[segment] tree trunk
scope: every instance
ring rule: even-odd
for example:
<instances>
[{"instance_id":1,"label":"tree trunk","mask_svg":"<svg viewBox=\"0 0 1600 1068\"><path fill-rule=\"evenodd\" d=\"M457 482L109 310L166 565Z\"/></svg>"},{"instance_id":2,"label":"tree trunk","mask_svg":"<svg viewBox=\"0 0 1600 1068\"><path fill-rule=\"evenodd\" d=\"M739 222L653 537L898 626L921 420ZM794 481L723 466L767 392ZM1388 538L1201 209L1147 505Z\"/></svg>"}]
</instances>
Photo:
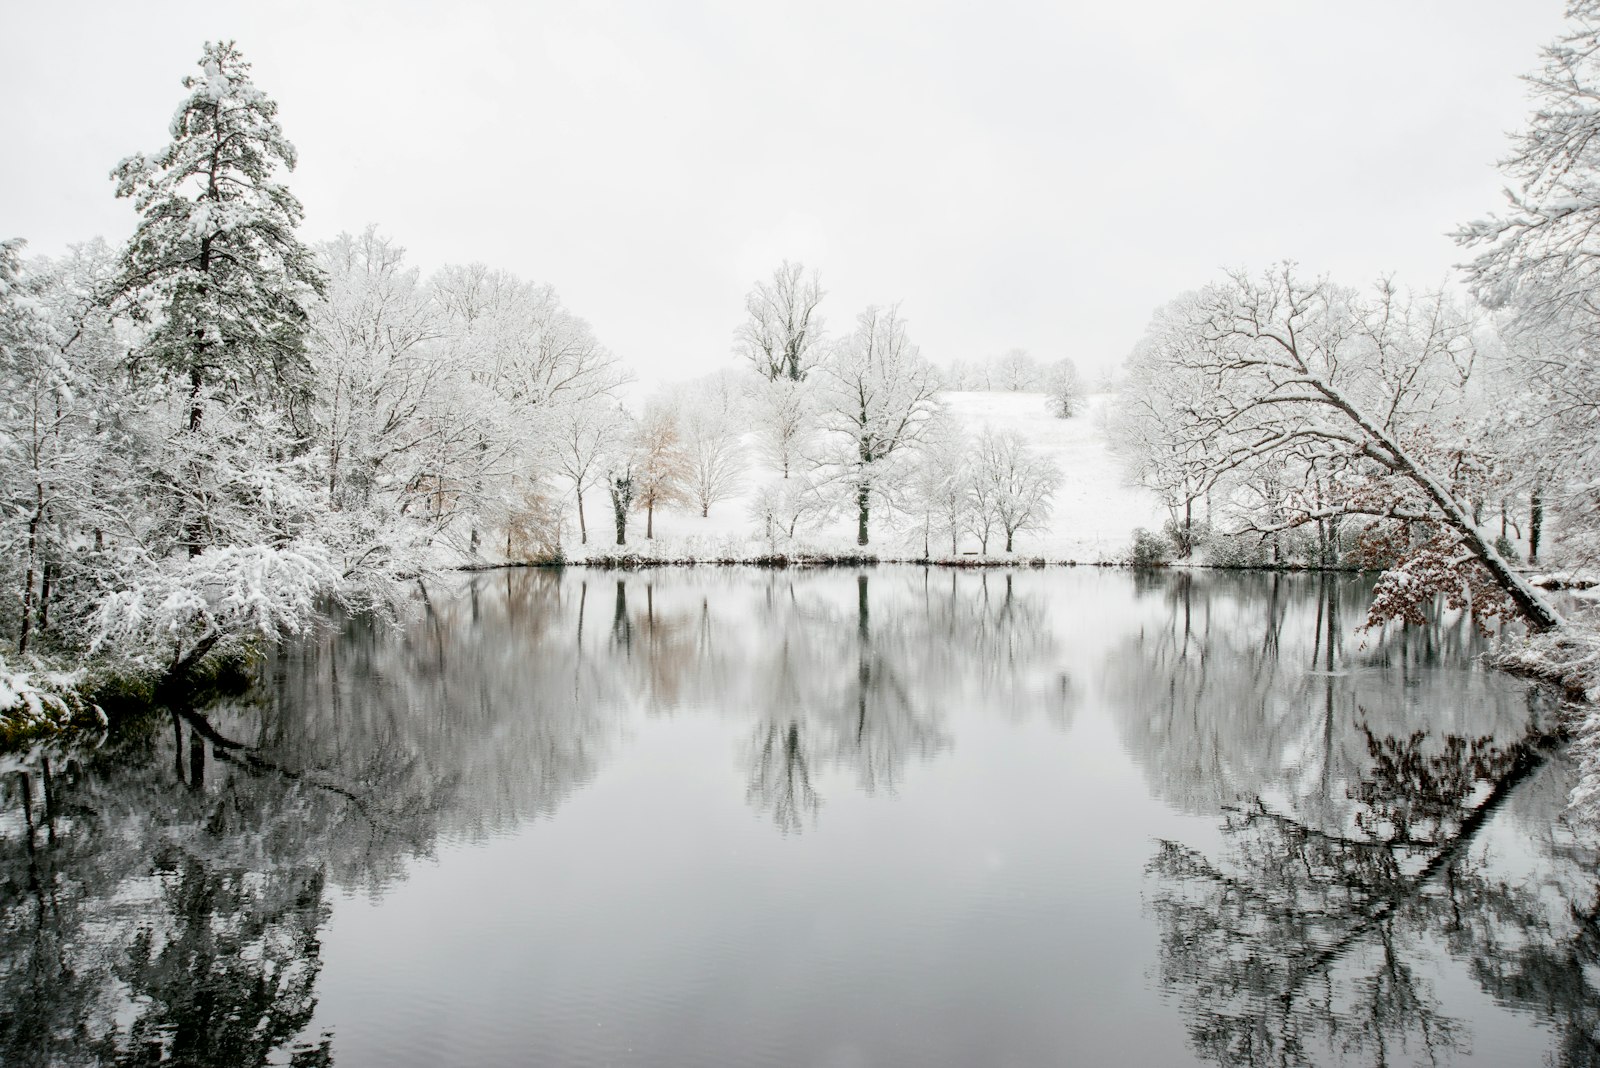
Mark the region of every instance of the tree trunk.
<instances>
[{"instance_id":1,"label":"tree trunk","mask_svg":"<svg viewBox=\"0 0 1600 1068\"><path fill-rule=\"evenodd\" d=\"M29 521L27 543L27 564L25 572L18 649L19 656L27 653L35 605L34 588L36 573L38 530L44 511L43 487L36 483L36 508Z\"/></svg>"},{"instance_id":2,"label":"tree trunk","mask_svg":"<svg viewBox=\"0 0 1600 1068\"><path fill-rule=\"evenodd\" d=\"M869 518L869 489L865 484L858 486L857 493L858 517L858 546L865 546L869 544L869 534L868 530Z\"/></svg>"},{"instance_id":3,"label":"tree trunk","mask_svg":"<svg viewBox=\"0 0 1600 1068\"><path fill-rule=\"evenodd\" d=\"M647 527L646 534L647 540L653 540L653 515L654 503L653 499L647 505Z\"/></svg>"},{"instance_id":4,"label":"tree trunk","mask_svg":"<svg viewBox=\"0 0 1600 1068\"><path fill-rule=\"evenodd\" d=\"M1529 531L1529 565L1537 565L1544 509L1543 504L1542 487L1535 487L1530 496Z\"/></svg>"},{"instance_id":5,"label":"tree trunk","mask_svg":"<svg viewBox=\"0 0 1600 1068\"><path fill-rule=\"evenodd\" d=\"M60 565L46 561L41 568L41 580L39 597L36 615L38 623L38 628L41 633L49 631L49 613L53 588L60 571Z\"/></svg>"},{"instance_id":6,"label":"tree trunk","mask_svg":"<svg viewBox=\"0 0 1600 1068\"><path fill-rule=\"evenodd\" d=\"M203 389L203 375L197 363L190 371L191 395L188 429L191 434L198 434L203 420L203 410L201 396ZM201 522L198 516L192 515L185 520L184 527L187 555L192 559L201 553ZM191 475L196 489L203 484L202 474L196 465L191 465ZM202 253L201 271L207 270L208 246Z\"/></svg>"},{"instance_id":7,"label":"tree trunk","mask_svg":"<svg viewBox=\"0 0 1600 1068\"><path fill-rule=\"evenodd\" d=\"M577 510L580 526L580 544L587 544L587 534L582 491L580 489L577 493Z\"/></svg>"},{"instance_id":8,"label":"tree trunk","mask_svg":"<svg viewBox=\"0 0 1600 1068\"><path fill-rule=\"evenodd\" d=\"M182 681L205 657L221 638L221 633L213 633L200 639L195 646L188 654L176 657L157 684L157 693L161 694Z\"/></svg>"},{"instance_id":9,"label":"tree trunk","mask_svg":"<svg viewBox=\"0 0 1600 1068\"><path fill-rule=\"evenodd\" d=\"M1493 547L1486 542L1468 514L1448 491L1413 459L1391 436L1326 383L1318 382L1315 387L1328 399L1330 404L1344 413L1367 435L1373 454L1382 453L1387 466L1412 481L1432 502L1444 516L1444 520L1462 539L1466 546L1513 602L1534 630L1545 631L1562 625L1563 619L1523 577L1514 571Z\"/></svg>"},{"instance_id":10,"label":"tree trunk","mask_svg":"<svg viewBox=\"0 0 1600 1068\"><path fill-rule=\"evenodd\" d=\"M1009 528L1006 532L1005 552L1009 554L1013 551L1013 532Z\"/></svg>"}]
</instances>

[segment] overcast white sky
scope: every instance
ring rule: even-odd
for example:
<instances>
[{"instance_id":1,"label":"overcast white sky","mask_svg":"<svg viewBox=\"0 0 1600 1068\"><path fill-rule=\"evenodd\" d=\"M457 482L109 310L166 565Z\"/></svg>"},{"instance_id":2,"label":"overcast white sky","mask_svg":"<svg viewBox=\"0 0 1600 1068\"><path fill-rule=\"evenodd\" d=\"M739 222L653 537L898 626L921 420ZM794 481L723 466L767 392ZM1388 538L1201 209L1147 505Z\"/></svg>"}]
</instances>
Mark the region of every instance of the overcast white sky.
<instances>
[{"instance_id":1,"label":"overcast white sky","mask_svg":"<svg viewBox=\"0 0 1600 1068\"><path fill-rule=\"evenodd\" d=\"M1121 360L1158 304L1230 267L1290 258L1355 285L1388 271L1417 288L1440 284L1463 255L1446 232L1501 204L1495 162L1530 107L1519 76L1561 27L1562 0L1347 0L1343 2L949 3L716 2L530 3L53 3L0 0L0 236L22 236L44 254L97 234L119 241L132 230L132 208L114 199L107 172L125 154L158 149L203 40L236 38L301 157L290 183L307 207L306 237L317 239L376 222L424 269L475 259L550 283L647 382L725 367L744 292L786 256L820 269L830 329L844 329L865 304L898 302L926 356L941 362L1023 347L1042 360L1069 355L1091 371Z\"/></svg>"}]
</instances>

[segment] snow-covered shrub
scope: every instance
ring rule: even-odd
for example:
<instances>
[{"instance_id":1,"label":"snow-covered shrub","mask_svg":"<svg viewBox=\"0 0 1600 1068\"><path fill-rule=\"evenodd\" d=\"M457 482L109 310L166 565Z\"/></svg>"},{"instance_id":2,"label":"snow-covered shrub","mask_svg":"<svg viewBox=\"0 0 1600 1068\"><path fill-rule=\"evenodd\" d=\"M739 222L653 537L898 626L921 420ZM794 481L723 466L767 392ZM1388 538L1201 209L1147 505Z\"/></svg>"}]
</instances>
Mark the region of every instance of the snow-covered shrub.
<instances>
[{"instance_id":1,"label":"snow-covered shrub","mask_svg":"<svg viewBox=\"0 0 1600 1068\"><path fill-rule=\"evenodd\" d=\"M295 543L283 548L260 545L209 549L192 558L169 560L152 568L128 588L108 594L94 614L91 650L121 657L140 667L168 669L192 664L207 653L258 639L270 639L307 632L318 616L319 601L338 590L341 576L319 543Z\"/></svg>"},{"instance_id":2,"label":"snow-covered shrub","mask_svg":"<svg viewBox=\"0 0 1600 1068\"><path fill-rule=\"evenodd\" d=\"M1208 563L1215 567L1240 568L1261 566L1264 561L1261 540L1249 535L1227 534L1209 534L1203 540L1197 538L1198 545Z\"/></svg>"},{"instance_id":3,"label":"snow-covered shrub","mask_svg":"<svg viewBox=\"0 0 1600 1068\"><path fill-rule=\"evenodd\" d=\"M99 709L87 701L78 690L83 680L81 672L58 672L45 669L15 669L0 656L0 740L9 740L35 733L56 731L73 723L89 720L104 721Z\"/></svg>"},{"instance_id":4,"label":"snow-covered shrub","mask_svg":"<svg viewBox=\"0 0 1600 1068\"><path fill-rule=\"evenodd\" d=\"M1171 555L1171 543L1163 536L1140 526L1134 530L1132 545L1128 561L1133 567L1158 567L1167 564Z\"/></svg>"}]
</instances>

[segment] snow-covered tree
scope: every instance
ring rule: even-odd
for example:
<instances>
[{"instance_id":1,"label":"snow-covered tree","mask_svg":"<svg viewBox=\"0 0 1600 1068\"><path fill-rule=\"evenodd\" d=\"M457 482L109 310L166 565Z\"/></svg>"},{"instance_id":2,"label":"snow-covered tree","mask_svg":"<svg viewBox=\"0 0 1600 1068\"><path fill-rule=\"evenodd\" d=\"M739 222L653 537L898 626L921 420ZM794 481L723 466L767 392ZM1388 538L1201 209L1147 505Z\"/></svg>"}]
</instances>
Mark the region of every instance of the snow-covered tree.
<instances>
[{"instance_id":1,"label":"snow-covered tree","mask_svg":"<svg viewBox=\"0 0 1600 1068\"><path fill-rule=\"evenodd\" d=\"M329 496L336 507L369 503L375 490L414 490L419 472L437 468L436 448L449 446L428 408L449 370L437 347L445 325L420 282L418 269L404 267L405 250L370 226L359 236L344 233L316 249L326 280L325 299L312 308L309 350L318 387L318 422Z\"/></svg>"},{"instance_id":2,"label":"snow-covered tree","mask_svg":"<svg viewBox=\"0 0 1600 1068\"><path fill-rule=\"evenodd\" d=\"M1600 221L1600 114L1593 104L1600 91L1600 0L1568 0L1569 30L1544 50L1544 66L1525 78L1539 103L1527 127L1515 135L1512 154L1500 164L1515 186L1505 191L1510 211L1467 224L1456 235L1461 244L1481 250L1468 268L1477 295L1491 307L1509 306L1531 320L1559 323L1593 339L1600 324L1600 251L1589 238Z\"/></svg>"},{"instance_id":3,"label":"snow-covered tree","mask_svg":"<svg viewBox=\"0 0 1600 1068\"><path fill-rule=\"evenodd\" d=\"M327 517L316 459L309 447L313 372L304 350L310 311L323 281L312 254L295 234L302 208L277 175L295 164L295 153L276 122L276 105L251 83L248 66L232 43L208 44L171 126L173 141L160 153L129 157L116 168L117 194L132 199L141 216L112 289L112 305L144 326L129 355L130 386L140 402L131 426L141 442L135 464L142 518L115 539L122 561L96 616L93 641L178 674L212 648L300 626L321 594L336 592L340 572L329 565L318 534ZM233 597L260 607L236 613L226 606Z\"/></svg>"},{"instance_id":4,"label":"snow-covered tree","mask_svg":"<svg viewBox=\"0 0 1600 1068\"><path fill-rule=\"evenodd\" d=\"M1547 503L1561 519L1563 539L1573 563L1600 560L1600 449L1600 252L1593 239L1600 208L1600 1L1572 0L1567 5L1569 29L1543 51L1543 67L1526 77L1538 104L1526 127L1514 135L1512 154L1500 164L1512 184L1507 190L1508 211L1465 225L1456 236L1463 245L1479 250L1466 269L1474 291L1487 306L1500 312L1509 364L1515 372L1521 428L1507 427L1501 437L1525 444L1515 466L1561 474L1538 487L1540 518Z\"/></svg>"},{"instance_id":5,"label":"snow-covered tree","mask_svg":"<svg viewBox=\"0 0 1600 1068\"><path fill-rule=\"evenodd\" d=\"M21 589L13 631L9 611L3 625L15 638L18 653L28 653L33 633L50 629L50 612L66 581L70 587L99 554L74 551L104 548L103 528L116 521L126 502L126 456L116 454L116 426L123 398L115 387L118 371L113 328L100 302L105 281L115 266L104 243L78 247L62 262L22 262L19 242L0 243L0 501L0 543L6 547L5 560L18 566L17 575L7 575L6 589Z\"/></svg>"},{"instance_id":6,"label":"snow-covered tree","mask_svg":"<svg viewBox=\"0 0 1600 1068\"><path fill-rule=\"evenodd\" d=\"M1106 414L1106 432L1130 482L1155 492L1167 509L1180 558L1189 558L1194 546L1195 503L1202 500L1215 479L1211 440L1194 435L1185 418L1192 401L1206 394L1210 386L1201 371L1187 366L1185 354L1203 328L1203 313L1197 293L1181 296L1158 310L1127 362L1123 382Z\"/></svg>"},{"instance_id":7,"label":"snow-covered tree","mask_svg":"<svg viewBox=\"0 0 1600 1068\"><path fill-rule=\"evenodd\" d=\"M756 439L757 452L762 461L786 479L803 466L816 429L815 388L806 382L782 377L770 380L763 379L752 385L748 406Z\"/></svg>"},{"instance_id":8,"label":"snow-covered tree","mask_svg":"<svg viewBox=\"0 0 1600 1068\"><path fill-rule=\"evenodd\" d=\"M1444 296L1406 298L1385 280L1369 299L1324 280L1303 281L1285 264L1255 278L1238 272L1202 290L1173 323L1163 324L1162 359L1198 391L1176 407L1179 447L1192 453L1213 480L1268 466L1286 490L1279 518L1267 517L1252 524L1259 533L1270 533L1342 516L1362 516L1391 533L1396 523L1409 533L1402 544L1389 537L1376 555L1391 564L1374 597L1371 619L1418 618L1421 606L1438 596L1483 616L1519 614L1536 627L1554 627L1561 618L1532 586L1511 567L1473 520L1471 504L1450 490L1450 444L1433 429L1448 424L1474 355L1470 323Z\"/></svg>"},{"instance_id":9,"label":"snow-covered tree","mask_svg":"<svg viewBox=\"0 0 1600 1068\"><path fill-rule=\"evenodd\" d=\"M721 372L696 380L678 391L675 404L679 413L688 497L700 508L701 517L707 517L712 504L732 498L742 485L746 468L744 447L740 433L747 407L737 383L729 372Z\"/></svg>"},{"instance_id":10,"label":"snow-covered tree","mask_svg":"<svg viewBox=\"0 0 1600 1068\"><path fill-rule=\"evenodd\" d=\"M560 476L572 484L579 524L581 545L588 543L583 493L598 481L604 481L606 458L619 447L627 435L629 423L625 412L608 397L562 405L555 413L552 445L556 466Z\"/></svg>"},{"instance_id":11,"label":"snow-covered tree","mask_svg":"<svg viewBox=\"0 0 1600 1068\"><path fill-rule=\"evenodd\" d=\"M823 521L830 512L829 500L810 474L797 473L787 478L769 478L757 485L749 498L748 514L756 524L756 535L768 544L769 551L775 552L795 537L802 524L810 524Z\"/></svg>"},{"instance_id":12,"label":"snow-covered tree","mask_svg":"<svg viewBox=\"0 0 1600 1068\"><path fill-rule=\"evenodd\" d=\"M758 281L745 300L747 317L735 333L737 352L768 380L786 379L797 382L804 379L821 354L825 325L817 310L824 294L815 272L807 274L803 265L785 260L773 273L770 280Z\"/></svg>"},{"instance_id":13,"label":"snow-covered tree","mask_svg":"<svg viewBox=\"0 0 1600 1068\"><path fill-rule=\"evenodd\" d=\"M310 381L304 346L309 310L323 283L311 252L295 234L304 213L299 202L277 178L278 169L293 170L297 155L276 121L277 105L250 81L250 67L232 42L205 44L199 73L182 80L189 93L172 120L173 141L160 153L132 155L116 166L117 196L132 199L141 219L127 246L116 294L117 305L150 326L133 356L134 367L170 381L190 396L186 419L190 430L199 430L204 418L203 394L212 389L224 397L247 395L289 408L303 401ZM197 553L204 536L193 531L189 549Z\"/></svg>"},{"instance_id":14,"label":"snow-covered tree","mask_svg":"<svg viewBox=\"0 0 1600 1068\"><path fill-rule=\"evenodd\" d=\"M348 576L380 599L388 579L424 570L434 540L455 519L457 498L443 493L443 473L461 470L473 462L479 445L472 392L448 356L445 320L415 268L405 267L403 248L370 226L361 235L342 234L316 249L326 279L325 298L312 307L308 353L317 385L313 400L317 452L331 512L325 533Z\"/></svg>"},{"instance_id":15,"label":"snow-covered tree","mask_svg":"<svg viewBox=\"0 0 1600 1068\"><path fill-rule=\"evenodd\" d=\"M457 470L440 473L449 493L462 502L468 528L467 550L476 552L480 528L516 519L528 485L553 477L559 466L556 440L562 407L610 399L627 378L613 354L599 344L590 327L562 304L552 287L528 282L481 264L445 267L432 279L431 290L448 323L444 347L470 395L476 443Z\"/></svg>"},{"instance_id":16,"label":"snow-covered tree","mask_svg":"<svg viewBox=\"0 0 1600 1068\"><path fill-rule=\"evenodd\" d=\"M916 520L924 557L931 558L934 539L949 539L950 554L958 552L958 538L970 528L972 503L970 466L972 443L947 411L939 410L929 418L906 479L905 508Z\"/></svg>"},{"instance_id":17,"label":"snow-covered tree","mask_svg":"<svg viewBox=\"0 0 1600 1068\"><path fill-rule=\"evenodd\" d=\"M1065 357L1046 367L1042 374L1042 384L1047 396L1047 407L1051 414L1059 418L1070 418L1077 414L1083 403L1083 385L1075 364L1071 359Z\"/></svg>"},{"instance_id":18,"label":"snow-covered tree","mask_svg":"<svg viewBox=\"0 0 1600 1068\"><path fill-rule=\"evenodd\" d=\"M994 359L992 377L996 388L1009 392L1026 392L1038 388L1040 381L1040 370L1036 361L1023 349L1012 348Z\"/></svg>"},{"instance_id":19,"label":"snow-covered tree","mask_svg":"<svg viewBox=\"0 0 1600 1068\"><path fill-rule=\"evenodd\" d=\"M821 421L832 442L824 457L834 477L845 490L857 514L857 543L868 545L871 508L876 499L892 506L894 485L891 467L918 443L926 419L939 407L936 395L940 386L932 368L909 338L897 307L867 309L858 316L856 330L838 346L820 369L819 406Z\"/></svg>"},{"instance_id":20,"label":"snow-covered tree","mask_svg":"<svg viewBox=\"0 0 1600 1068\"><path fill-rule=\"evenodd\" d=\"M613 515L616 546L626 545L627 518L636 498L635 480L631 467L626 458L613 458L613 462L607 466L605 480Z\"/></svg>"},{"instance_id":21,"label":"snow-covered tree","mask_svg":"<svg viewBox=\"0 0 1600 1068\"><path fill-rule=\"evenodd\" d=\"M669 399L657 398L646 405L633 432L631 461L633 506L646 512L646 539L654 539L653 520L656 508L691 501L689 484L691 470L684 446L678 409Z\"/></svg>"},{"instance_id":22,"label":"snow-covered tree","mask_svg":"<svg viewBox=\"0 0 1600 1068\"><path fill-rule=\"evenodd\" d=\"M1062 480L1061 472L1054 462L1032 450L1017 431L985 429L978 437L968 475L985 553L990 530L998 530L1005 535L1005 552L1013 552L1015 536L1020 532L1042 529L1049 519L1053 497Z\"/></svg>"}]
</instances>

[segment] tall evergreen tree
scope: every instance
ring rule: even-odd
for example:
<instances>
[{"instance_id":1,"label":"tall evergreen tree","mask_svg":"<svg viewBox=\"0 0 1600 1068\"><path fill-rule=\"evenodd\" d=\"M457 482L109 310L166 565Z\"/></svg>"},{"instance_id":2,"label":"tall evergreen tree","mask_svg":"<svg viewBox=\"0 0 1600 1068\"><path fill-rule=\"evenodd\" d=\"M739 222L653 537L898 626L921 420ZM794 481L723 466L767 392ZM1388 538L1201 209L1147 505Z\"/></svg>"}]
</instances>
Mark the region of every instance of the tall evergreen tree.
<instances>
[{"instance_id":1,"label":"tall evergreen tree","mask_svg":"<svg viewBox=\"0 0 1600 1068\"><path fill-rule=\"evenodd\" d=\"M148 327L129 357L135 384L165 391L175 427L153 476L167 529L192 558L209 546L280 540L293 534L294 517L285 514L283 487L266 485L261 476L272 468L298 479L282 465L303 450L311 376L305 349L310 307L321 293L322 277L312 253L294 233L304 214L298 200L276 178L280 167L292 171L297 155L276 121L277 106L250 81L249 66L232 42L207 45L171 125L173 140L161 153L125 158L114 171L118 196L133 198L142 218L124 254L112 302Z\"/></svg>"},{"instance_id":2,"label":"tall evergreen tree","mask_svg":"<svg viewBox=\"0 0 1600 1068\"><path fill-rule=\"evenodd\" d=\"M309 381L304 344L310 304L321 291L322 281L312 253L295 235L304 213L299 201L274 178L279 166L293 171L297 155L276 121L277 105L250 81L250 67L233 42L205 44L199 73L182 80L189 93L172 119L172 143L155 155L133 155L116 166L117 196L132 198L142 218L126 250L117 303L152 326L133 356L135 370L152 372L189 389L188 427L200 429L207 391L292 405Z\"/></svg>"}]
</instances>

